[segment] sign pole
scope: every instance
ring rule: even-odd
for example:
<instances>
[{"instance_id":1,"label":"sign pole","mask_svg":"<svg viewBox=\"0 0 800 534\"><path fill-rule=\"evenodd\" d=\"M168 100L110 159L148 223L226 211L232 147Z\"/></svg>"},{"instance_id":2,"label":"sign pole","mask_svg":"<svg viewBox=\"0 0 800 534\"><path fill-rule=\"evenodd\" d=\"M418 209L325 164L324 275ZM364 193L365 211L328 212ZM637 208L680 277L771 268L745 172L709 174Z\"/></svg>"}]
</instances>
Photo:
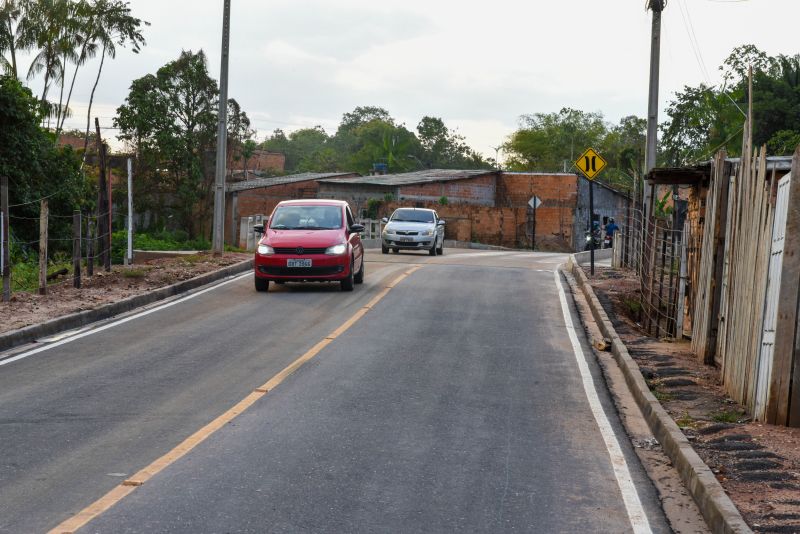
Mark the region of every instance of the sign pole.
<instances>
[{"instance_id":1,"label":"sign pole","mask_svg":"<svg viewBox=\"0 0 800 534\"><path fill-rule=\"evenodd\" d=\"M588 148L575 162L576 166L589 181L589 234L591 275L594 276L595 272L595 247L593 219L594 213L594 201L593 182L595 177L606 167L607 163L604 158L592 148Z\"/></svg>"},{"instance_id":2,"label":"sign pole","mask_svg":"<svg viewBox=\"0 0 800 534\"><path fill-rule=\"evenodd\" d=\"M591 276L595 276L595 245L593 227L593 206L594 202L593 187L593 180L589 180L589 214L590 248L590 254Z\"/></svg>"}]
</instances>

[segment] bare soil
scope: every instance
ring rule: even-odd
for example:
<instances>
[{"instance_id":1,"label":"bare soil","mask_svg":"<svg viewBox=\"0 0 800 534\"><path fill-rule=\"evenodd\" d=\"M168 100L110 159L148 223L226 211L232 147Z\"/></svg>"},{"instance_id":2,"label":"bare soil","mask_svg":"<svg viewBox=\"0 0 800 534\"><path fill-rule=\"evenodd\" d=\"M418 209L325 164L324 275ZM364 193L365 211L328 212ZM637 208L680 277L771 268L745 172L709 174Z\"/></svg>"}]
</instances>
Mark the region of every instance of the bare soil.
<instances>
[{"instance_id":1,"label":"bare soil","mask_svg":"<svg viewBox=\"0 0 800 534\"><path fill-rule=\"evenodd\" d=\"M650 388L690 441L700 456L712 470L749 525L757 532L800 533L800 428L789 428L753 422L743 407L732 400L723 392L718 368L705 365L692 352L687 341L673 342L648 337L639 326L636 306L639 296L639 284L633 273L601 267L590 282L619 335L638 364Z\"/></svg>"},{"instance_id":2,"label":"bare soil","mask_svg":"<svg viewBox=\"0 0 800 534\"><path fill-rule=\"evenodd\" d=\"M27 292L14 292L9 303L0 303L0 333L10 331L49 320L60 316L91 309L129 297L141 294L232 265L251 258L252 254L240 253L227 253L220 257L215 257L209 253L200 253L195 255L172 258L161 258L130 266L113 266L111 272L106 272L101 268L95 267L94 276L89 277L83 272L81 289L74 289L71 275L64 277L48 286L48 294L43 296Z\"/></svg>"}]
</instances>

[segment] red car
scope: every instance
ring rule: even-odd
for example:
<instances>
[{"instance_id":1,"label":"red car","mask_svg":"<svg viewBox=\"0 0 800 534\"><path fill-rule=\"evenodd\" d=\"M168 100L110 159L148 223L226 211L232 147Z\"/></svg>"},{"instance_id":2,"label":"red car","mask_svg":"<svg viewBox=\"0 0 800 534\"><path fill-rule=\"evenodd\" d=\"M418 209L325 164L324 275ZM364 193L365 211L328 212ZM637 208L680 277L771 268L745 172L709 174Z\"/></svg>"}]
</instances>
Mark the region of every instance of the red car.
<instances>
[{"instance_id":1,"label":"red car","mask_svg":"<svg viewBox=\"0 0 800 534\"><path fill-rule=\"evenodd\" d=\"M255 231L263 234L257 246L254 269L255 289L260 292L267 292L270 281L280 284L287 282L320 281L340 281L341 291L353 291L354 284L363 282L365 269L363 244L359 235L365 228L355 222L347 202L332 200L294 200L280 202L273 211L266 226L256 224Z\"/></svg>"}]
</instances>

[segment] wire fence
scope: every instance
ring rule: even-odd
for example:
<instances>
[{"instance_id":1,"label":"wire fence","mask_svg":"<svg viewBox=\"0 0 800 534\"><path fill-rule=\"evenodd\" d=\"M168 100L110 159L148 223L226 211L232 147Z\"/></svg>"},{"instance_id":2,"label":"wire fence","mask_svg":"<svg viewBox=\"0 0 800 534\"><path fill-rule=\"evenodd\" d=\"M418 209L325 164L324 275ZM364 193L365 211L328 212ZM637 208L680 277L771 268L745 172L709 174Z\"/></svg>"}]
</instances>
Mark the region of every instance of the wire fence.
<instances>
[{"instance_id":1,"label":"wire fence","mask_svg":"<svg viewBox=\"0 0 800 534\"><path fill-rule=\"evenodd\" d=\"M640 306L637 319L644 330L650 335L656 337L677 337L683 333L684 299L689 289L687 262L688 254L697 245L689 239L688 223L678 228L677 217L665 216L646 218L638 202L628 210L620 225L620 230L614 241L614 265L634 272L639 282Z\"/></svg>"},{"instance_id":2,"label":"wire fence","mask_svg":"<svg viewBox=\"0 0 800 534\"><path fill-rule=\"evenodd\" d=\"M40 294L46 294L48 290L64 286L81 287L82 275L93 276L96 268L110 270L113 251L108 211L99 214L75 212L71 214L50 213L46 201L41 202L38 216L31 215L32 205L9 206L9 212L6 216L7 227L0 238L6 255L4 261L8 262L7 268L3 270L4 286L9 288L8 294L2 295L5 301L15 292L29 292L38 290ZM30 239L31 233L39 232L39 239ZM24 208L25 214L15 213L14 208Z\"/></svg>"}]
</instances>

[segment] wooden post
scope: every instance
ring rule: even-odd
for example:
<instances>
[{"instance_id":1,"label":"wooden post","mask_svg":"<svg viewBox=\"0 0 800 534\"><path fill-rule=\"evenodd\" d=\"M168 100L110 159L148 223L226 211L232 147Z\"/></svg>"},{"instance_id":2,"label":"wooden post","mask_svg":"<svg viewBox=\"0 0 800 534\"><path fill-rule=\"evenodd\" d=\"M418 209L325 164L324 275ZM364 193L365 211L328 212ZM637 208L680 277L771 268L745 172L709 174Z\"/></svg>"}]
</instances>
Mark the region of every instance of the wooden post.
<instances>
[{"instance_id":1,"label":"wooden post","mask_svg":"<svg viewBox=\"0 0 800 534\"><path fill-rule=\"evenodd\" d=\"M238 219L239 215L238 210L238 192L233 191L230 195L231 201L231 222L230 226L231 230L231 237L230 242L231 246L237 247L239 246L238 239Z\"/></svg>"},{"instance_id":2,"label":"wooden post","mask_svg":"<svg viewBox=\"0 0 800 534\"><path fill-rule=\"evenodd\" d=\"M0 257L0 274L2 277L2 302L10 302L10 254L9 249L10 245L9 240L9 208L8 177L4 174L0 179L0 240L2 243L2 257Z\"/></svg>"},{"instance_id":3,"label":"wooden post","mask_svg":"<svg viewBox=\"0 0 800 534\"><path fill-rule=\"evenodd\" d=\"M100 239L98 252L101 265L106 265L106 253L109 252L104 245L106 241L106 234L110 234L110 227L108 227L108 214L103 211L108 209L108 201L106 171L106 145L102 141L99 119L95 117L95 125L96 129L99 171L98 184L97 226L97 234Z\"/></svg>"},{"instance_id":4,"label":"wooden post","mask_svg":"<svg viewBox=\"0 0 800 534\"><path fill-rule=\"evenodd\" d=\"M800 426L800 383L797 378L800 373L800 349L797 338L799 316L797 310L800 299L800 181L794 182L800 175L800 146L794 154L788 204L779 300L773 365L766 414L766 421L771 424Z\"/></svg>"},{"instance_id":5,"label":"wooden post","mask_svg":"<svg viewBox=\"0 0 800 534\"><path fill-rule=\"evenodd\" d=\"M48 219L49 215L48 202L46 199L40 201L40 226L39 249L39 286L38 293L41 295L47 295L47 273L48 259L47 255L48 229Z\"/></svg>"},{"instance_id":6,"label":"wooden post","mask_svg":"<svg viewBox=\"0 0 800 534\"><path fill-rule=\"evenodd\" d=\"M87 217L87 224L87 276L92 277L93 273L95 256L94 252L95 248L95 227L94 223L90 217Z\"/></svg>"},{"instance_id":7,"label":"wooden post","mask_svg":"<svg viewBox=\"0 0 800 534\"><path fill-rule=\"evenodd\" d=\"M719 169L715 171L721 181L719 198L714 201L717 202L716 221L706 221L706 224L714 224L714 235L715 251L714 274L712 278L711 313L708 323L707 341L703 358L704 363L708 365L714 365L716 351L719 315L722 297L722 282L725 258L726 230L728 222L728 216L729 208L728 203L732 169L732 165L726 162L727 154L723 151L718 160Z\"/></svg>"},{"instance_id":8,"label":"wooden post","mask_svg":"<svg viewBox=\"0 0 800 534\"><path fill-rule=\"evenodd\" d=\"M74 210L73 215L73 286L76 288L81 288L81 214L79 210Z\"/></svg>"}]
</instances>

